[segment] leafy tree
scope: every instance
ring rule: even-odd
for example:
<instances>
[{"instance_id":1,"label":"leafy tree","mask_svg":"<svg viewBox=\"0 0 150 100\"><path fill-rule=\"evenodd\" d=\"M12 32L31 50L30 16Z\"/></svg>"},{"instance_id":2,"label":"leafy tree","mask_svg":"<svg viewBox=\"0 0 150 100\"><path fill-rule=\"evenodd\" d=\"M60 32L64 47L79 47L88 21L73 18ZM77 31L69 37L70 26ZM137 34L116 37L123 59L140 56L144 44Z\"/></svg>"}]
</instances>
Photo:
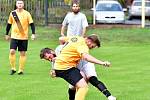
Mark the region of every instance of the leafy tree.
<instances>
[{"instance_id":1,"label":"leafy tree","mask_svg":"<svg viewBox=\"0 0 150 100\"><path fill-rule=\"evenodd\" d=\"M67 5L71 5L72 1L73 0L64 0L64 3Z\"/></svg>"},{"instance_id":2,"label":"leafy tree","mask_svg":"<svg viewBox=\"0 0 150 100\"><path fill-rule=\"evenodd\" d=\"M118 0L123 7L126 7L126 0Z\"/></svg>"}]
</instances>

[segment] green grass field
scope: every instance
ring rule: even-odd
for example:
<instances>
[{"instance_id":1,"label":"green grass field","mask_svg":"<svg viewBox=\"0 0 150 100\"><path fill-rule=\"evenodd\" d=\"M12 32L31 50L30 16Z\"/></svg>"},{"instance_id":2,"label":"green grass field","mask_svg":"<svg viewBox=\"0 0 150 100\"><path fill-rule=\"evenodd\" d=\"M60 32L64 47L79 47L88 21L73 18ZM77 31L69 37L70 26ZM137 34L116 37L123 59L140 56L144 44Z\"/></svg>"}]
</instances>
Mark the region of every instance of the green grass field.
<instances>
[{"instance_id":1,"label":"green grass field","mask_svg":"<svg viewBox=\"0 0 150 100\"><path fill-rule=\"evenodd\" d=\"M101 38L102 43L102 47L91 51L91 54L96 57L103 60L109 60L113 65L109 68L105 68L101 66L96 65L96 68L98 76L107 86L111 93L119 99L116 100L150 100L150 95L149 97L150 89L150 60L149 62L150 56L150 29L147 28L143 29L131 28L133 29L123 29L119 28L107 29L92 29L92 28L87 31L88 34L93 33L97 33ZM39 52L41 48L46 47L55 48L58 43L57 39L59 35L60 29L56 28L38 27L36 29L37 36L37 40L33 41L29 40L29 46L27 54L27 61L25 69L25 74L21 76L16 74L12 76L9 73L10 69L8 57L9 51L9 42L5 41L4 38L5 28L1 26L0 29L0 100L68 100L67 96L67 90L68 86L66 82L61 79L57 78L50 78L49 73L50 66L49 62L41 60L39 57ZM94 87L89 84L89 91L87 95L86 100L108 100ZM18 57L18 51L17 54Z\"/></svg>"}]
</instances>

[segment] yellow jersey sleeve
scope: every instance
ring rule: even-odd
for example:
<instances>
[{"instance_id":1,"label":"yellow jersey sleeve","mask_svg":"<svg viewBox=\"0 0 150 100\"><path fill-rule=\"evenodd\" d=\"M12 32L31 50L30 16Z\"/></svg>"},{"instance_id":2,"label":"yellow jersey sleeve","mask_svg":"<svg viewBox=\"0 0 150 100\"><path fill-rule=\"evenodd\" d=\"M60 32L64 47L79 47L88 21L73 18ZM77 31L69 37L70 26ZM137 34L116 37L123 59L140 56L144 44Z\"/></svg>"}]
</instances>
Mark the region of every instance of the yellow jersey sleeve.
<instances>
[{"instance_id":1,"label":"yellow jersey sleeve","mask_svg":"<svg viewBox=\"0 0 150 100\"><path fill-rule=\"evenodd\" d=\"M28 11L28 20L29 24L33 23L33 20L31 15Z\"/></svg>"},{"instance_id":2,"label":"yellow jersey sleeve","mask_svg":"<svg viewBox=\"0 0 150 100\"><path fill-rule=\"evenodd\" d=\"M13 23L13 17L11 12L8 19L8 23L11 24Z\"/></svg>"}]
</instances>

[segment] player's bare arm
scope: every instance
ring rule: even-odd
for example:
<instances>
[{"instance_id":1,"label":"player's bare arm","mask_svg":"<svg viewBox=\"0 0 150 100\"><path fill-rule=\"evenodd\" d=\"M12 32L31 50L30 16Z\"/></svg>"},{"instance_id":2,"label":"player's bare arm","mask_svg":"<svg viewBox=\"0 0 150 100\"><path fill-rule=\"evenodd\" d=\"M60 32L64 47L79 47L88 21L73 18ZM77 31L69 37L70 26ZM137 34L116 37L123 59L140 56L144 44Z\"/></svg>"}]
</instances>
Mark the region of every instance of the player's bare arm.
<instances>
[{"instance_id":1,"label":"player's bare arm","mask_svg":"<svg viewBox=\"0 0 150 100\"><path fill-rule=\"evenodd\" d=\"M65 26L63 25L62 24L61 31L61 36L66 36L64 34L65 30Z\"/></svg>"},{"instance_id":2,"label":"player's bare arm","mask_svg":"<svg viewBox=\"0 0 150 100\"><path fill-rule=\"evenodd\" d=\"M86 26L85 28L83 28L82 32L82 36L85 37L86 30Z\"/></svg>"},{"instance_id":3,"label":"player's bare arm","mask_svg":"<svg viewBox=\"0 0 150 100\"><path fill-rule=\"evenodd\" d=\"M62 46L67 40L67 37L61 36L63 37L59 37L59 41Z\"/></svg>"},{"instance_id":4,"label":"player's bare arm","mask_svg":"<svg viewBox=\"0 0 150 100\"><path fill-rule=\"evenodd\" d=\"M110 62L106 61L103 61L99 60L92 56L86 53L83 53L82 56L83 59L90 62L101 65L108 67L110 66Z\"/></svg>"}]
</instances>

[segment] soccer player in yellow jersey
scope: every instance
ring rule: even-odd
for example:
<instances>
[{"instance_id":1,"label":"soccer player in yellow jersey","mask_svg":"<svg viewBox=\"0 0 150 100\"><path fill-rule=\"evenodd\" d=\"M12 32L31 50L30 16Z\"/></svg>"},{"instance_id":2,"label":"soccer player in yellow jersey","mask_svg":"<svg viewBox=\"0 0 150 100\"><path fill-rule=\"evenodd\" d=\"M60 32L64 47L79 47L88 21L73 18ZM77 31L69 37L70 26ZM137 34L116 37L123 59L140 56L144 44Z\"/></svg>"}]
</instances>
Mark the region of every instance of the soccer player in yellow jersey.
<instances>
[{"instance_id":1,"label":"soccer player in yellow jersey","mask_svg":"<svg viewBox=\"0 0 150 100\"><path fill-rule=\"evenodd\" d=\"M110 64L109 62L105 61L101 61L88 54L89 49L95 48L96 47L100 47L100 42L97 36L96 35L92 35L85 38L76 36L72 37L61 37L60 40L62 40L66 42L65 46L64 47L61 51L61 52L56 59L54 64L55 74L56 72L56 77L60 77L67 81L67 82L71 84L77 88L77 91L75 96L75 100L84 100L86 94L88 90L88 87L86 81L85 81L80 73L79 69L76 68L77 65L80 60L83 59L87 61L102 65L107 66L111 65ZM50 61L50 58L49 59Z\"/></svg>"},{"instance_id":2,"label":"soccer player in yellow jersey","mask_svg":"<svg viewBox=\"0 0 150 100\"><path fill-rule=\"evenodd\" d=\"M94 64L90 62L84 60L80 60L80 61L77 66L77 67L80 71L81 72L85 74L84 77L87 83L89 82L90 83L94 86L105 95L108 99L109 100L116 100L116 97L112 96L112 95L109 91L105 85L102 81L98 80L97 75L96 73ZM59 55L61 51L64 46L65 45L60 45L56 47L55 51L49 48L45 48L41 49L40 54L40 58L43 59L44 59L51 62L52 66L50 72L51 77L55 77L56 75L54 70L53 69L53 65L55 61L55 57ZM76 90L74 86L70 85L69 86L69 91L68 89L69 96L69 100L74 100L75 98L75 94Z\"/></svg>"},{"instance_id":3,"label":"soccer player in yellow jersey","mask_svg":"<svg viewBox=\"0 0 150 100\"><path fill-rule=\"evenodd\" d=\"M35 28L32 17L31 16L29 12L25 10L24 9L24 1L22 0L17 0L16 3L16 7L17 9L11 12L9 17L8 22L6 29L6 32L5 39L8 40L10 39L10 36L8 35L11 27L12 26L11 36L10 48L9 61L10 59L11 70L10 75L14 75L12 74L16 73L16 50L18 47L18 50L20 53L19 66L18 75L22 75L23 74L26 58L26 53L28 45L28 28L29 24L31 26L32 34L31 39L34 40L35 38ZM19 21L17 22L15 19L16 15L15 18L12 13L12 12L16 12L16 13L18 17ZM21 25L18 24L20 21Z\"/></svg>"}]
</instances>

